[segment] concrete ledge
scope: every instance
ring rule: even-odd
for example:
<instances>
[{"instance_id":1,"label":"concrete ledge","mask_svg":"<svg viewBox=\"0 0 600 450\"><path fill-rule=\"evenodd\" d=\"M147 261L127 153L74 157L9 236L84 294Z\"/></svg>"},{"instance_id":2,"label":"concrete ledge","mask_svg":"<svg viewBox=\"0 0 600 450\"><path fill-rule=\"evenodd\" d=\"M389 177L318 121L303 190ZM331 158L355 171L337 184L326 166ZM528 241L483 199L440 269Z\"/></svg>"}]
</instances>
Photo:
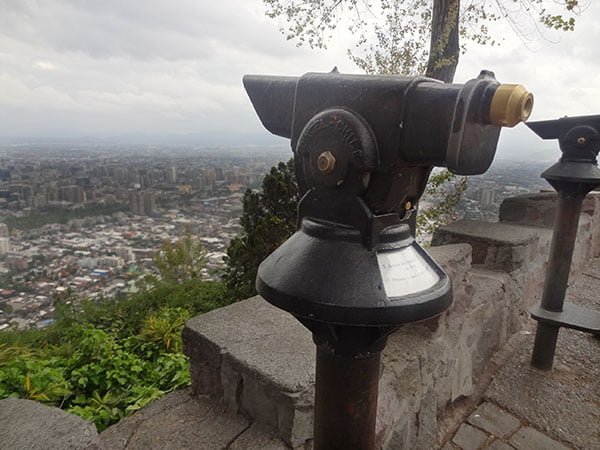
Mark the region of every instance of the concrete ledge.
<instances>
[{"instance_id":1,"label":"concrete ledge","mask_svg":"<svg viewBox=\"0 0 600 450\"><path fill-rule=\"evenodd\" d=\"M57 408L45 406L35 401L8 398L0 401L0 448L15 450L43 450L47 449L60 450L64 449L75 450L98 450L102 448L95 426L79 417Z\"/></svg>"},{"instance_id":2,"label":"concrete ledge","mask_svg":"<svg viewBox=\"0 0 600 450\"><path fill-rule=\"evenodd\" d=\"M511 272L522 268L536 259L540 252L540 248L549 243L551 238L551 230L547 230L519 225L500 223L494 223L472 220L461 220L445 226L435 231L432 241L433 246L462 242L472 245L472 256L473 264L482 266L489 269Z\"/></svg>"},{"instance_id":3,"label":"concrete ledge","mask_svg":"<svg viewBox=\"0 0 600 450\"><path fill-rule=\"evenodd\" d=\"M499 215L499 221L539 227L552 228L557 210L558 196L557 192L542 192L534 194L526 194L505 198L500 206ZM584 200L582 207L582 214L593 216L595 212L599 210L600 192L591 192Z\"/></svg>"},{"instance_id":4,"label":"concrete ledge","mask_svg":"<svg viewBox=\"0 0 600 450\"><path fill-rule=\"evenodd\" d=\"M183 333L184 351L190 358L193 394L221 395L229 409L247 416L277 431L282 439L292 446L300 445L312 436L312 407L314 394L315 352L310 332L288 313L272 306L260 297L258 296L191 319L187 323Z\"/></svg>"},{"instance_id":5,"label":"concrete ledge","mask_svg":"<svg viewBox=\"0 0 600 450\"><path fill-rule=\"evenodd\" d=\"M553 192L543 192L545 193L528 194L511 197L505 199L500 206L499 217L500 222L518 224L537 227L552 228L553 226L557 209L558 197L557 193ZM600 256L600 213L600 192L591 192L584 200L582 207L582 216L586 216L590 219L591 233L591 257L596 257Z\"/></svg>"},{"instance_id":6,"label":"concrete ledge","mask_svg":"<svg viewBox=\"0 0 600 450\"><path fill-rule=\"evenodd\" d=\"M507 198L500 204L499 217L499 221L532 226L548 228L552 228L556 212L558 196L556 192L546 192L535 194L526 194Z\"/></svg>"},{"instance_id":7,"label":"concrete ledge","mask_svg":"<svg viewBox=\"0 0 600 450\"><path fill-rule=\"evenodd\" d=\"M249 421L239 416L228 413L221 402L206 396L192 397L188 388L170 393L108 428L99 435L105 450L152 450L221 449L231 448L250 427ZM250 446L246 448L261 448Z\"/></svg>"}]
</instances>

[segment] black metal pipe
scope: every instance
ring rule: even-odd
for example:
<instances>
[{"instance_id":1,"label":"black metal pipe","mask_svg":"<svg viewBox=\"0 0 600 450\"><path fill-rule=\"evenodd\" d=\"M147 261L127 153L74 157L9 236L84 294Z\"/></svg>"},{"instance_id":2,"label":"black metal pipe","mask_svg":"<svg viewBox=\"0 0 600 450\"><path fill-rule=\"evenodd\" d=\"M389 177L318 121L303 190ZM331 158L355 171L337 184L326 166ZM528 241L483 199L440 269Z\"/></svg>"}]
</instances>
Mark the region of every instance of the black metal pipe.
<instances>
[{"instance_id":1,"label":"black metal pipe","mask_svg":"<svg viewBox=\"0 0 600 450\"><path fill-rule=\"evenodd\" d=\"M531 364L538 369L543 370L550 370L552 369L558 335L559 327L553 326L539 322L537 326L532 355Z\"/></svg>"},{"instance_id":2,"label":"black metal pipe","mask_svg":"<svg viewBox=\"0 0 600 450\"><path fill-rule=\"evenodd\" d=\"M352 449L375 450L375 432L381 352L375 352L357 356L342 356L334 354L326 345L317 345L314 433L314 450Z\"/></svg>"},{"instance_id":3,"label":"black metal pipe","mask_svg":"<svg viewBox=\"0 0 600 450\"><path fill-rule=\"evenodd\" d=\"M549 311L562 312L569 276L581 209L584 196L559 193L559 197L557 213L555 220L549 260L541 303L541 307ZM546 324L539 322L537 327L531 363L534 367L544 370L552 369L559 327Z\"/></svg>"}]
</instances>

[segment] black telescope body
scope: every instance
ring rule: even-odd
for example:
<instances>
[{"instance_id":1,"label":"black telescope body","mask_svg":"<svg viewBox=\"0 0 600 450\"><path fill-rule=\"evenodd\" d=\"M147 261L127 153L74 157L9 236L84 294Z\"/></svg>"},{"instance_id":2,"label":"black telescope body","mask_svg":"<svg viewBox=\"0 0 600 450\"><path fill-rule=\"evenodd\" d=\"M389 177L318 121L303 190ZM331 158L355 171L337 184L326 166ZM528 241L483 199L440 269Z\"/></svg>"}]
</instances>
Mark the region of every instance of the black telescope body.
<instances>
[{"instance_id":1,"label":"black telescope body","mask_svg":"<svg viewBox=\"0 0 600 450\"><path fill-rule=\"evenodd\" d=\"M368 172L370 177L368 186L358 188L374 213L388 212L395 210L401 214L406 201L413 203L421 196L427 176L419 176L420 186L407 176L407 167L446 167L456 174L473 175L485 172L493 160L501 127L493 124L492 100L500 85L491 72L483 71L478 77L463 84L448 84L422 77L343 75L335 71L330 73L309 73L300 77L244 76L244 84L262 124L274 134L289 138L296 158L298 181L301 190L305 191L315 184L329 184L333 186L348 175L358 178ZM328 145L336 161L336 167L332 172L325 175L316 171L316 158ZM531 109L532 99L528 97L520 108Z\"/></svg>"},{"instance_id":2,"label":"black telescope body","mask_svg":"<svg viewBox=\"0 0 600 450\"><path fill-rule=\"evenodd\" d=\"M309 73L299 77L245 75L244 85L264 126L273 133L290 139L295 158L295 171L302 198L299 205L298 232L260 266L256 288L268 301L300 317L323 322L367 326L393 325L428 318L443 311L451 302L450 285L447 275L414 241L406 225L416 209L433 166L447 167L456 174L480 174L487 170L494 158L501 125L512 125L530 114L532 96L518 85L501 85L488 70L464 84L449 84L423 77L344 75L335 70L329 73ZM427 288L402 289L399 277L428 279ZM392 261L382 261L381 253L410 247L411 261L393 255ZM391 269L393 281L386 283L381 273L383 265Z\"/></svg>"},{"instance_id":3,"label":"black telescope body","mask_svg":"<svg viewBox=\"0 0 600 450\"><path fill-rule=\"evenodd\" d=\"M492 73L486 71L464 84L449 84L423 77L344 75L335 70L329 73L309 73L300 77L244 76L244 84L262 124L274 134L290 139L295 159L295 173L302 197L298 209L298 231L260 264L256 282L257 291L269 302L291 313L312 332L317 349L315 416L315 449L374 448L375 419L380 353L389 334L401 324L427 319L443 312L452 302L451 283L446 273L415 241L409 224L413 225L418 203L433 167L446 167L456 174L471 175L485 172L493 160L501 126L512 126L528 117L534 98L520 86L499 84Z\"/></svg>"}]
</instances>

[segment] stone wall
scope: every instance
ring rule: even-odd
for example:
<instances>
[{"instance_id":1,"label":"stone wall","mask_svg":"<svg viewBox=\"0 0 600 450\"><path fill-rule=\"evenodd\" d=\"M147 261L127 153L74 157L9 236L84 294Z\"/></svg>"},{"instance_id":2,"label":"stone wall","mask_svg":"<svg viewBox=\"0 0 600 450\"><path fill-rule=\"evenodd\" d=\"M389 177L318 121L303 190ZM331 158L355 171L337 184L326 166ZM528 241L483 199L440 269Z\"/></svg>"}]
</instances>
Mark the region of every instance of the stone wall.
<instances>
[{"instance_id":1,"label":"stone wall","mask_svg":"<svg viewBox=\"0 0 600 450\"><path fill-rule=\"evenodd\" d=\"M430 253L445 269L453 280L454 302L448 311L433 320L405 326L391 336L384 352L381 372L378 417L378 440L382 448L405 449L435 449L439 415L456 400L471 395L486 365L512 334L518 332L529 319L529 309L540 297L550 245L552 220L556 210L556 195L543 193L506 199L500 210L500 223L460 220L435 232ZM194 394L207 394L223 398L228 408L272 429L292 447L301 446L312 439L312 406L314 391L314 349L309 332L289 315L271 306L258 296L222 309L191 319L184 330L185 351L191 357L192 387ZM580 224L572 272L576 274L587 260L600 255L600 197L592 194L585 202Z\"/></svg>"}]
</instances>

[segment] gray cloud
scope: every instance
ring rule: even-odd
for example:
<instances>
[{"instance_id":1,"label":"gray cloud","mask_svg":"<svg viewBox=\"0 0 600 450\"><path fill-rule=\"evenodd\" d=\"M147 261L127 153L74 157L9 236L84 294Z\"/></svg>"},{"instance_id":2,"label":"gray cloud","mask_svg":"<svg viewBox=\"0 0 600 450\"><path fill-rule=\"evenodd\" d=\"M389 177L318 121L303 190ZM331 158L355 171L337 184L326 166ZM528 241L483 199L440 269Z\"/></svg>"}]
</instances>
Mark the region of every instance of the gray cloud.
<instances>
[{"instance_id":1,"label":"gray cloud","mask_svg":"<svg viewBox=\"0 0 600 450\"><path fill-rule=\"evenodd\" d=\"M345 51L353 43L341 31L328 51L312 51L287 42L277 31L279 25L264 16L264 8L260 0L156 0L143 2L131 0L45 0L0 0L0 136L107 135L125 133L227 133L264 134L242 88L241 77L245 73L301 74L308 71L329 71L334 64L347 72L358 70L348 62ZM565 114L593 113L600 102L600 64L599 53L600 29L593 18L600 16L600 5L590 5L574 33L563 35L557 44L540 42L536 53L526 49L504 23L493 24L492 31L506 38L503 46L495 48L471 46L468 53L462 57L456 80L462 82L476 75L481 67L494 70L501 81L523 83L536 94L535 118L545 118ZM524 130L505 131L507 146L513 147Z\"/></svg>"},{"instance_id":2,"label":"gray cloud","mask_svg":"<svg viewBox=\"0 0 600 450\"><path fill-rule=\"evenodd\" d=\"M241 0L229 0L225 2L181 0L176 2L166 1L141 2L132 0L82 1L49 1L41 2L25 0L21 2L5 2L0 19L0 28L5 35L59 52L81 52L93 58L103 59L117 57L146 60L151 59L163 59L171 61L208 58L223 47L232 47L242 50L285 58L289 50L282 38L272 39L273 33L266 33L263 25L267 20L261 10L250 2Z\"/></svg>"}]
</instances>

